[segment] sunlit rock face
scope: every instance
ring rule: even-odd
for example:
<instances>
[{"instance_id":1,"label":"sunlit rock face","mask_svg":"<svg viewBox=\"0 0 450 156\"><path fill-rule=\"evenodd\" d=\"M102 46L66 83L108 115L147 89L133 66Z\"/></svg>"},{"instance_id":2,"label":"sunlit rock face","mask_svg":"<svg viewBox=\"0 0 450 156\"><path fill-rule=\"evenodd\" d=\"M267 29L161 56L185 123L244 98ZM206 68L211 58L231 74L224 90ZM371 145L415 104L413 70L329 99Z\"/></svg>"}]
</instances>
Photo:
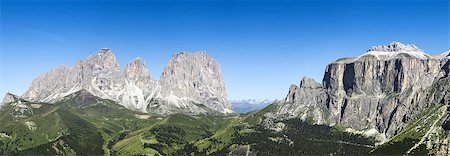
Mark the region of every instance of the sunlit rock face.
<instances>
[{"instance_id":1,"label":"sunlit rock face","mask_svg":"<svg viewBox=\"0 0 450 156\"><path fill-rule=\"evenodd\" d=\"M103 99L108 99L116 101L128 108L139 111L160 114L166 114L185 113L189 114L210 113L231 113L231 107L227 100L227 95L219 64L204 52L192 53L183 52L175 54L165 68L159 81L153 79L150 72L143 61L138 57L127 64L124 70L121 69L114 55L110 49L104 48L97 53L88 57L86 60L79 61L71 68L61 65L41 75L32 82L32 84L22 98L32 101L47 102L53 103L60 100L68 95L83 89Z\"/></svg>"},{"instance_id":2,"label":"sunlit rock face","mask_svg":"<svg viewBox=\"0 0 450 156\"><path fill-rule=\"evenodd\" d=\"M227 95L221 69L219 64L204 52L191 53L181 52L174 55L164 69L159 81L161 86L161 96L166 97L174 96L183 99L191 99L199 104L205 104L205 106L219 112L226 113L232 113L231 106L227 100ZM180 105L180 107L185 107L187 106Z\"/></svg>"},{"instance_id":3,"label":"sunlit rock face","mask_svg":"<svg viewBox=\"0 0 450 156\"><path fill-rule=\"evenodd\" d=\"M308 78L303 79L299 87L294 85L290 87L288 94L283 103L278 109L277 114L286 117L300 117L304 119L308 118L313 119L315 123L324 124L339 124L345 127L350 127L356 129L376 129L379 133L389 137L396 134L406 127L408 122L411 120L423 110L431 105L442 103L442 99L450 100L450 98L442 96L442 92L433 91L439 81L448 75L448 60L447 55L443 54L436 56L432 56L425 53L414 45L405 45L398 42L394 42L385 46L376 46L371 48L365 53L357 57L340 59L328 65L326 68L323 80L321 84L315 82Z\"/></svg>"}]
</instances>

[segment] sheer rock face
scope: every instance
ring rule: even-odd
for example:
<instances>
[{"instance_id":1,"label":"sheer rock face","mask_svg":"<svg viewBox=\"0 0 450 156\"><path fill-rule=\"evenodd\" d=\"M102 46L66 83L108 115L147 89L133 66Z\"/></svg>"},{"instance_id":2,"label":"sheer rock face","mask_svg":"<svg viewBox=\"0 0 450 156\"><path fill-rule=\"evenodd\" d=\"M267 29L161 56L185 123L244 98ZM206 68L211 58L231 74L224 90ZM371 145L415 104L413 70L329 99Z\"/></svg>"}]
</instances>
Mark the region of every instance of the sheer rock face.
<instances>
[{"instance_id":1,"label":"sheer rock face","mask_svg":"<svg viewBox=\"0 0 450 156\"><path fill-rule=\"evenodd\" d=\"M227 113L231 112L230 105L226 100L227 96L221 74L219 65L204 53L180 53L175 55L166 67L161 77L160 82L152 79L152 77L144 62L139 58L132 60L122 71L114 55L110 49L105 48L96 54L89 56L85 61L78 61L73 68L69 68L63 65L53 69L35 79L29 89L22 97L30 101L45 102L56 102L68 95L83 89L90 93L103 99L108 99L116 101L128 108L144 112L162 114L185 113L194 114L203 113L207 113L212 110L222 113Z\"/></svg>"},{"instance_id":2,"label":"sheer rock face","mask_svg":"<svg viewBox=\"0 0 450 156\"><path fill-rule=\"evenodd\" d=\"M220 65L216 61L211 58L204 52L191 53L181 52L174 55L165 68L160 78L161 90L161 96L166 97L175 96L182 99L193 99L196 103L203 104L207 107L213 110L224 113L228 113L232 112L230 103L226 100L227 95L225 85L221 71ZM179 105L179 107L186 107L183 105Z\"/></svg>"},{"instance_id":3,"label":"sheer rock face","mask_svg":"<svg viewBox=\"0 0 450 156\"><path fill-rule=\"evenodd\" d=\"M433 104L441 103L440 99L450 99L437 92L432 93L433 85L443 77L448 76L448 58L444 57L433 57L424 53L414 45L404 45L398 42L394 42L386 46L379 46L369 49L367 53L355 58L347 58L341 59L328 65L325 72L322 85L312 83L308 78L303 80L300 87L292 86L291 87L283 105L281 105L277 113L281 115L294 117L311 118L317 123L339 124L345 127L349 127L355 129L376 129L379 133L384 134L388 137L392 136L403 130L410 120L411 120L425 108ZM442 96L439 100L431 100L435 94ZM384 57L385 53L396 53L395 57L390 56ZM302 87L302 84L311 84L307 85Z\"/></svg>"}]
</instances>

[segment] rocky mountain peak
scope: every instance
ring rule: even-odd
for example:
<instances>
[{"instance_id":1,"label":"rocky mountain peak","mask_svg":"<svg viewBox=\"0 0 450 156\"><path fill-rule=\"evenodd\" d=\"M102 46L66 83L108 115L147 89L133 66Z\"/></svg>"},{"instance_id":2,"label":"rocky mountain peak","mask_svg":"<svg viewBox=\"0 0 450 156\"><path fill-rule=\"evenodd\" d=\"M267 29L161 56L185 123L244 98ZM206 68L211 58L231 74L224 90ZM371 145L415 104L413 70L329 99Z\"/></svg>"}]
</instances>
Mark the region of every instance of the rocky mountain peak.
<instances>
[{"instance_id":1,"label":"rocky mountain peak","mask_svg":"<svg viewBox=\"0 0 450 156\"><path fill-rule=\"evenodd\" d=\"M108 54L112 54L112 50L109 48L101 48L99 52L98 53L99 55Z\"/></svg>"},{"instance_id":2,"label":"rocky mountain peak","mask_svg":"<svg viewBox=\"0 0 450 156\"><path fill-rule=\"evenodd\" d=\"M184 52L179 52L174 55L173 56L169 62L169 64L177 62L210 62L214 62L214 61L207 53L202 51L196 52L188 52L182 51Z\"/></svg>"},{"instance_id":3,"label":"rocky mountain peak","mask_svg":"<svg viewBox=\"0 0 450 156\"><path fill-rule=\"evenodd\" d=\"M138 78L145 78L152 79L151 74L143 60L139 57L137 57L127 64L124 71L126 77L135 79Z\"/></svg>"},{"instance_id":4,"label":"rocky mountain peak","mask_svg":"<svg viewBox=\"0 0 450 156\"><path fill-rule=\"evenodd\" d=\"M226 99L227 95L223 78L220 66L215 60L210 57L204 52L197 52L193 53L185 52L179 52L173 56L169 62L165 67L159 81L161 84L169 87L162 87L161 94L164 96L174 95L178 97L192 97L199 100L200 103L205 103L207 107L220 112L231 112L231 107L229 103Z\"/></svg>"},{"instance_id":5,"label":"rocky mountain peak","mask_svg":"<svg viewBox=\"0 0 450 156\"><path fill-rule=\"evenodd\" d=\"M321 84L317 82L313 79L309 77L305 77L301 80L300 85L300 87L303 88L320 88L321 86Z\"/></svg>"},{"instance_id":6,"label":"rocky mountain peak","mask_svg":"<svg viewBox=\"0 0 450 156\"><path fill-rule=\"evenodd\" d=\"M8 92L9 93L6 93L3 99L3 100L2 104L6 104L14 102L19 99L19 97L13 94Z\"/></svg>"},{"instance_id":7,"label":"rocky mountain peak","mask_svg":"<svg viewBox=\"0 0 450 156\"><path fill-rule=\"evenodd\" d=\"M415 45L413 44L405 44L395 41L387 45L384 45L374 46L366 51L369 52L374 51L379 52L424 52Z\"/></svg>"},{"instance_id":8,"label":"rocky mountain peak","mask_svg":"<svg viewBox=\"0 0 450 156\"><path fill-rule=\"evenodd\" d=\"M186 78L188 75L193 77L198 76L202 76L200 75L193 75L194 72L199 73L200 71L198 70L211 70L215 71L219 70L220 67L218 63L207 55L205 52L197 52L193 53L187 52L178 52L170 59L168 64L166 66L161 76L161 79L165 79L164 77L172 75L182 75L183 78ZM185 72L189 72L190 73L185 73Z\"/></svg>"},{"instance_id":9,"label":"rocky mountain peak","mask_svg":"<svg viewBox=\"0 0 450 156\"><path fill-rule=\"evenodd\" d=\"M107 68L120 68L115 56L111 49L106 48L102 48L98 53L90 56L84 61L84 63L90 65L88 66L93 66L96 68L102 68L100 67Z\"/></svg>"}]
</instances>

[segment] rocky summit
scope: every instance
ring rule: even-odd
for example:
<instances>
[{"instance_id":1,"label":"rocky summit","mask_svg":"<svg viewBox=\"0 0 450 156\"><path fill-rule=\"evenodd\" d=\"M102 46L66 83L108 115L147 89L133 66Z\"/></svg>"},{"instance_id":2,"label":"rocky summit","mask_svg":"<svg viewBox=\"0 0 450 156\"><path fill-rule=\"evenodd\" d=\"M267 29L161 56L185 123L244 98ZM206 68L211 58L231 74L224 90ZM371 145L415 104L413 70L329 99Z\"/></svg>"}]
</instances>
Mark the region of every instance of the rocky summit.
<instances>
[{"instance_id":1,"label":"rocky summit","mask_svg":"<svg viewBox=\"0 0 450 156\"><path fill-rule=\"evenodd\" d=\"M431 107L439 105L448 105L450 101L448 94L449 85L444 83L448 83L449 66L450 62L446 54L434 56L428 55L414 45L407 45L397 42L393 42L388 45L371 47L367 52L357 57L340 59L327 65L322 83L318 83L309 78L303 78L299 86L292 84L286 97L275 113L271 115L277 118L290 118L299 117L304 120L310 120L317 124L338 125L368 132L372 132L382 141L399 133L425 110Z\"/></svg>"},{"instance_id":2,"label":"rocky summit","mask_svg":"<svg viewBox=\"0 0 450 156\"><path fill-rule=\"evenodd\" d=\"M29 101L53 103L61 100L66 96L81 90L85 90L98 97L115 101L124 106L130 109L150 113L161 114L163 115L181 113L192 114L223 113L232 113L230 104L227 101L227 95L220 67L218 63L204 52L188 53L190 52L181 52L174 55L164 69L159 81L153 79L150 72L143 61L139 57L127 64L123 71L120 67L115 56L109 48L103 48L97 53L88 57L86 60L79 61L71 68L64 65L59 66L41 75L34 80L28 90L21 97Z\"/></svg>"}]
</instances>

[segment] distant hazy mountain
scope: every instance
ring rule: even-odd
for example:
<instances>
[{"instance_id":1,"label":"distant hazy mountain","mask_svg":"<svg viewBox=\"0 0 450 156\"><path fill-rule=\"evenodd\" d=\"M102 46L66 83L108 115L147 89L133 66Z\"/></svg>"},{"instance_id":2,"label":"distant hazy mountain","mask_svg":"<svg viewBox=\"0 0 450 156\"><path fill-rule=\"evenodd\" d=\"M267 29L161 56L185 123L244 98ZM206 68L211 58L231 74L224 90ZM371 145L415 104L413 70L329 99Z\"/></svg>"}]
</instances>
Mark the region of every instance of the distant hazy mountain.
<instances>
[{"instance_id":1,"label":"distant hazy mountain","mask_svg":"<svg viewBox=\"0 0 450 156\"><path fill-rule=\"evenodd\" d=\"M233 108L233 111L241 113L249 112L258 110L274 102L274 100L265 99L265 100L247 99L243 99L245 100L235 100L230 101L231 104Z\"/></svg>"}]
</instances>

